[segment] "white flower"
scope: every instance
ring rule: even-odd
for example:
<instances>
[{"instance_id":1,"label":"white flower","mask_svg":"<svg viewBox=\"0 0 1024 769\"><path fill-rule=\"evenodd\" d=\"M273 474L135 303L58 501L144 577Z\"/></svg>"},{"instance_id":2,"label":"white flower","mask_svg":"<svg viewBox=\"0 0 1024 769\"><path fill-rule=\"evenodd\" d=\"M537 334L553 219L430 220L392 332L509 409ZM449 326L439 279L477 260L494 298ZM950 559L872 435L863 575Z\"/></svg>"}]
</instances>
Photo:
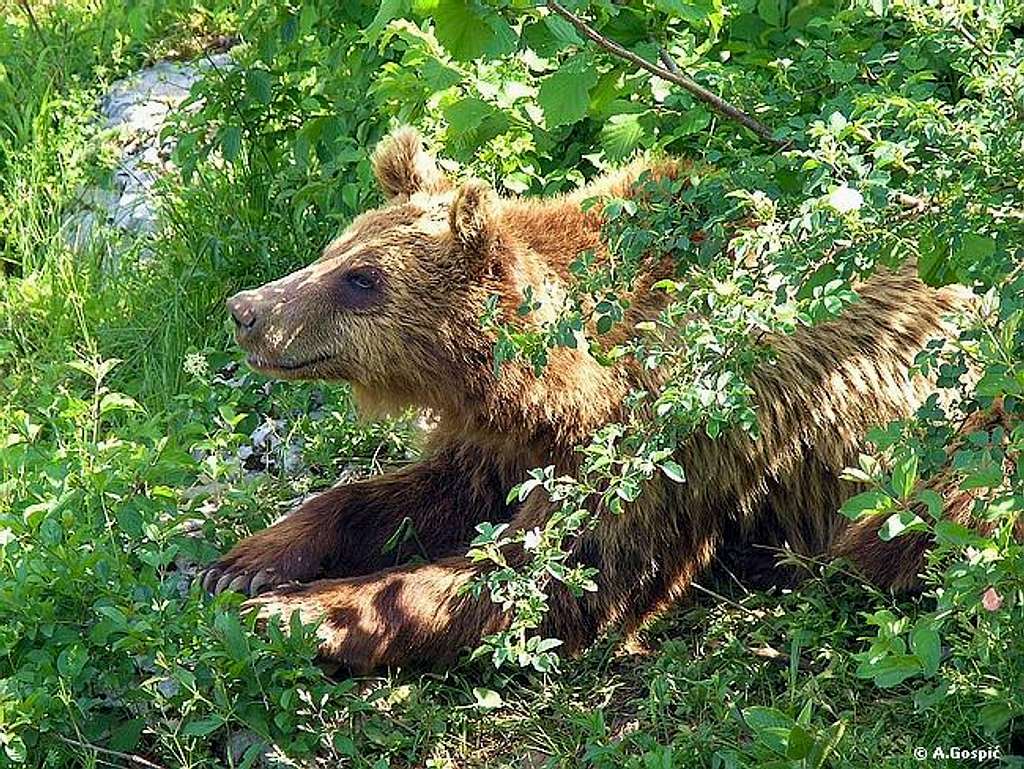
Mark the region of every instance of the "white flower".
<instances>
[{"instance_id":1,"label":"white flower","mask_svg":"<svg viewBox=\"0 0 1024 769\"><path fill-rule=\"evenodd\" d=\"M862 194L856 189L844 185L837 188L830 193L826 201L829 206L841 214L845 214L859 209L863 204L864 200Z\"/></svg>"}]
</instances>

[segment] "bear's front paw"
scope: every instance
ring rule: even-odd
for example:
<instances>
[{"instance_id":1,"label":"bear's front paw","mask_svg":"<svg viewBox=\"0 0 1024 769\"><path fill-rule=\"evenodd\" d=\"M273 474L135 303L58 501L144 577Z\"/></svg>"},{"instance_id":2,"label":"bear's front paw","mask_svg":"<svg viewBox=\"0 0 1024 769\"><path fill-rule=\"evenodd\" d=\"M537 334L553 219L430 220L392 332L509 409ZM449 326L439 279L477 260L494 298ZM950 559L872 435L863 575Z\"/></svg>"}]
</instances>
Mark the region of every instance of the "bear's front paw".
<instances>
[{"instance_id":1,"label":"bear's front paw","mask_svg":"<svg viewBox=\"0 0 1024 769\"><path fill-rule=\"evenodd\" d=\"M271 535L272 528L237 543L230 552L207 569L197 574L195 579L205 591L216 595L228 589L251 597L276 587L290 583L311 581L320 575L323 559L311 549L286 540L282 543L282 537Z\"/></svg>"},{"instance_id":2,"label":"bear's front paw","mask_svg":"<svg viewBox=\"0 0 1024 769\"><path fill-rule=\"evenodd\" d=\"M198 573L195 578L196 582L200 583L204 591L214 595L229 590L248 596L255 596L265 591L286 583L290 581L282 578L271 568L263 568L254 571L236 568L219 561L207 569Z\"/></svg>"}]
</instances>

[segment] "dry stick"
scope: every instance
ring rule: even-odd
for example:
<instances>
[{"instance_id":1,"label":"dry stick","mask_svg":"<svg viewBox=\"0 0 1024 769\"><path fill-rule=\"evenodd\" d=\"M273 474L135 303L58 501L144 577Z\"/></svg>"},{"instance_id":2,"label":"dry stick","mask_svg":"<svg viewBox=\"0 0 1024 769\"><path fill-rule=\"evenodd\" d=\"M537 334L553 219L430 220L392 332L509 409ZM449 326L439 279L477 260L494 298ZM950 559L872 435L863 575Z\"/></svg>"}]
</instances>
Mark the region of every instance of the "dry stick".
<instances>
[{"instance_id":1,"label":"dry stick","mask_svg":"<svg viewBox=\"0 0 1024 769\"><path fill-rule=\"evenodd\" d=\"M784 147L788 143L774 137L769 128L744 112L683 74L671 59L669 69L652 63L598 32L585 21L561 5L555 0L546 0L546 7L571 23L579 32L605 50L636 65L652 74L681 87L701 101L707 104L719 114L738 122L752 131L764 140L778 147ZM668 54L663 54L663 62Z\"/></svg>"},{"instance_id":2,"label":"dry stick","mask_svg":"<svg viewBox=\"0 0 1024 769\"><path fill-rule=\"evenodd\" d=\"M759 612L744 605L696 582L691 580L690 585L694 589L743 612L754 618L762 619L766 616L763 612Z\"/></svg>"}]
</instances>

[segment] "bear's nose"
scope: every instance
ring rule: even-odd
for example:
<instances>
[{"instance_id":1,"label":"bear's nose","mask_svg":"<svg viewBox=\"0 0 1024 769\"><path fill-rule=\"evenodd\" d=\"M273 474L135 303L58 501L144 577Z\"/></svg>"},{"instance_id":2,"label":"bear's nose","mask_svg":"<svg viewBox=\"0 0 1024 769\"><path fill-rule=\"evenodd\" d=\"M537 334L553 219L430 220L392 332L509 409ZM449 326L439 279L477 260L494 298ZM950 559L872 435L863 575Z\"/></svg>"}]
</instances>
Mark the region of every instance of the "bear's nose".
<instances>
[{"instance_id":1,"label":"bear's nose","mask_svg":"<svg viewBox=\"0 0 1024 769\"><path fill-rule=\"evenodd\" d=\"M253 302L245 296L245 292L241 292L227 299L226 305L229 312L239 330L248 331L254 327L258 318L256 309Z\"/></svg>"}]
</instances>

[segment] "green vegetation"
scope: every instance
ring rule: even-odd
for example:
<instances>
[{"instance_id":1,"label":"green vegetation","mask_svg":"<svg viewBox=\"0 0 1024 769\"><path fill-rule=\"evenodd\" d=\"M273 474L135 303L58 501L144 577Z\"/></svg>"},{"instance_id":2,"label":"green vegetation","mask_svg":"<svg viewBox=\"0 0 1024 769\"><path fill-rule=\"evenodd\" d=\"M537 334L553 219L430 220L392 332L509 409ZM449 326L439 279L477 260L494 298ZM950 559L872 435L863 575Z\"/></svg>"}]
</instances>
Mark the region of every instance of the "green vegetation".
<instances>
[{"instance_id":1,"label":"green vegetation","mask_svg":"<svg viewBox=\"0 0 1024 769\"><path fill-rule=\"evenodd\" d=\"M1011 533L1023 507L1024 387L1024 7L1018 2L931 3L920 0L596 0L545 6L519 0L296 1L68 0L3 6L0 34L0 766L248 766L267 759L323 766L849 767L921 765L914 748L1000 748L1004 765L1022 765L1024 752L1024 552ZM646 206L621 205L608 226L620 268L595 276L582 259L580 292L542 334L498 327L497 361L525 355L542 370L547 352L593 319L603 332L623 317L618 294L639 261L664 252L679 260L686 281L663 286L677 301L631 348L593 349L608 359L642 354L679 372L647 420L611 427L589 449L588 477L564 480L538 470L530 481L567 500L524 573L492 572L518 618L511 632L487 642L486 653L447 672L397 671L353 680L318 668L308 627L255 631L232 593L205 600L188 583L192 569L293 506L298 497L343 477L406 461L417 451L411 418L373 425L357 422L343 387L266 383L240 365L222 309L223 297L308 262L348 218L377 202L367 152L396 120L418 124L445 155L507 194L560 192L639 151L692 157L695 173L679 190L651 190ZM800 562L807 581L797 590L745 586L727 574L635 639L605 639L578 661L556 665L545 645L526 641L544 607L544 574L587 588L587 574L560 568L562 539L591 520L579 512L604 493L629 503L652 472L686 475L665 453L694 430L757 429L742 377L754 360L751 333L831 318L855 298L852 280L911 257L932 284L964 282L986 298L953 348L924 350L918 364L936 372L946 396L908 423L878 427L875 456L849 472L870 485L843 513L886 516L885 537L928 528L936 535L923 595L898 599L861 584L836 564ZM101 237L86 254L71 251L63 227L84 185L109 183L112 138L97 130L97 100L112 80L165 56L195 57L218 35L238 35L234 67L211 69L174 125L180 176L165 179L160 191L163 229L145 245ZM571 15L650 62L682 71L769 129L760 137L682 89L585 39ZM979 496L978 515L993 524L986 536L940 521L930 482L949 470ZM964 415L990 408L1001 399L1005 424L947 451ZM282 440L247 458L252 431L269 422ZM481 558L493 557L503 532L487 529L475 546ZM305 467L291 473L286 454L300 446ZM982 374L977 384L957 384L969 364ZM930 757L926 766L970 764ZM107 252L127 248L113 268Z\"/></svg>"}]
</instances>

